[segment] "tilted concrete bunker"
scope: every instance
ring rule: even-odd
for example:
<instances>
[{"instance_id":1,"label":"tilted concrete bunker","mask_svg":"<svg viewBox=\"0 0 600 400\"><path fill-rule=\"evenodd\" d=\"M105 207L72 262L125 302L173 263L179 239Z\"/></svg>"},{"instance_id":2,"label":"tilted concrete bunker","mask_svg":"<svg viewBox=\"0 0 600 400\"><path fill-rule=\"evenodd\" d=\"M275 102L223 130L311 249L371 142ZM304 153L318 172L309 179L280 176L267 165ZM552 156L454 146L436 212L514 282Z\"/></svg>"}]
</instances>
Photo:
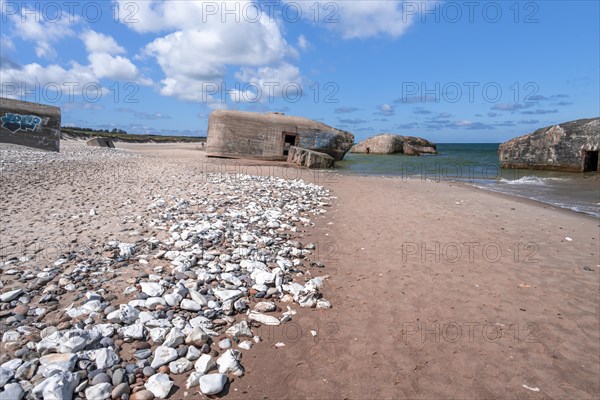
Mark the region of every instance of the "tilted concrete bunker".
<instances>
[{"instance_id":1,"label":"tilted concrete bunker","mask_svg":"<svg viewBox=\"0 0 600 400\"><path fill-rule=\"evenodd\" d=\"M353 144L355 138L351 133L333 128L325 124L302 117L288 116L278 113L268 113L264 114L229 110L218 110L212 112L209 118L208 134L206 150L206 155L210 157L241 158L249 158L265 160L286 161L291 145L328 154L336 160L341 160Z\"/></svg>"},{"instance_id":2,"label":"tilted concrete bunker","mask_svg":"<svg viewBox=\"0 0 600 400\"><path fill-rule=\"evenodd\" d=\"M600 172L600 118L590 118L571 121L539 129L529 134L515 138L499 145L499 157L502 168L514 168L552 170L571 172Z\"/></svg>"},{"instance_id":3,"label":"tilted concrete bunker","mask_svg":"<svg viewBox=\"0 0 600 400\"><path fill-rule=\"evenodd\" d=\"M61 109L57 107L41 104L0 97L0 142L9 143L58 152L60 148L61 122Z\"/></svg>"}]
</instances>

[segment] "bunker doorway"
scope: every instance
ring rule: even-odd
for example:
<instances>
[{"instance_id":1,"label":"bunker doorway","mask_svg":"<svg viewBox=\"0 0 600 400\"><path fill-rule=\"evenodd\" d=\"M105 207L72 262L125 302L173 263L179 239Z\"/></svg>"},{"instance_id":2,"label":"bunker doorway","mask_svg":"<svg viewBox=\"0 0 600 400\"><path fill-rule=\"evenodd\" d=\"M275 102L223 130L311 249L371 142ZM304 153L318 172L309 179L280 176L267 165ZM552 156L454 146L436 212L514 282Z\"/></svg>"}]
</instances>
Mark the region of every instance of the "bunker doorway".
<instances>
[{"instance_id":1,"label":"bunker doorway","mask_svg":"<svg viewBox=\"0 0 600 400\"><path fill-rule=\"evenodd\" d=\"M598 167L599 151L584 151L583 154L583 172L589 172L598 171Z\"/></svg>"},{"instance_id":2,"label":"bunker doorway","mask_svg":"<svg viewBox=\"0 0 600 400\"><path fill-rule=\"evenodd\" d=\"M283 155L286 156L289 154L289 150L291 146L295 146L296 145L296 141L297 135L292 133L283 132L284 139L283 148Z\"/></svg>"}]
</instances>

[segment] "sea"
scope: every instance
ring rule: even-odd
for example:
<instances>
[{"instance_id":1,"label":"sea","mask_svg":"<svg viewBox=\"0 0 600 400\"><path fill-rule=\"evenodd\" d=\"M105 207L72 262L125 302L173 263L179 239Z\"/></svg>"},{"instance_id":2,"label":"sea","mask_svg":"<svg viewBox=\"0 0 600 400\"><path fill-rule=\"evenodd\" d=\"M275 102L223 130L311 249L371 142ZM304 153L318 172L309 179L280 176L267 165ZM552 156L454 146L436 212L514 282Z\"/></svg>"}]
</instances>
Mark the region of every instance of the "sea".
<instances>
[{"instance_id":1,"label":"sea","mask_svg":"<svg viewBox=\"0 0 600 400\"><path fill-rule=\"evenodd\" d=\"M486 190L527 198L600 218L600 174L596 172L584 173L573 173L519 169L501 169L498 157L499 144L487 143L437 143L438 155L407 156L400 154L388 155L358 154L348 153L341 162L336 162L336 172L363 175L393 176L437 182L458 181Z\"/></svg>"}]
</instances>

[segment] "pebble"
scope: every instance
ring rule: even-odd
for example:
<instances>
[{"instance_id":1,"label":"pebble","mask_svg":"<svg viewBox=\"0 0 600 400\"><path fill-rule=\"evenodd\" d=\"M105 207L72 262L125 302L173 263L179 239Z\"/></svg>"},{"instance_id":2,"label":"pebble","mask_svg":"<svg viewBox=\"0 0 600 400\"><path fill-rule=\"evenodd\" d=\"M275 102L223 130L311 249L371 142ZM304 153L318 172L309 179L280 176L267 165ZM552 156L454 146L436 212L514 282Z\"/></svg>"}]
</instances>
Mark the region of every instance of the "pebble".
<instances>
[{"instance_id":1,"label":"pebble","mask_svg":"<svg viewBox=\"0 0 600 400\"><path fill-rule=\"evenodd\" d=\"M0 385L16 390L14 379L22 383L23 398L104 398L141 400L168 397L174 383L167 374L188 374L186 387L199 386L203 394L221 393L227 382L227 374L242 376L245 370L240 363L241 351L230 348L236 343L240 350L250 350L253 342L239 338L256 338L249 326L278 325L290 320L295 313L290 308L281 315L268 313L282 312L275 302L284 301L306 307L330 308L331 304L320 295L323 278L312 278L309 257L311 246L289 239L293 233L311 224L306 214L320 215L328 197L327 191L316 185L267 177L235 176L217 174L203 177L212 180L202 188L209 191L186 199L154 197L146 215L125 215L123 234L137 236L128 243L112 240L94 253L73 252L60 255L58 261L39 271L25 272L16 263L11 267L26 289L7 290L0 295L3 304L0 316L9 324L19 324L19 330L31 317L41 322L37 336L21 331L8 331L2 336L4 344L13 343L16 356L12 369L0 368ZM57 305L67 291L73 303L52 326L43 325L43 316L59 309ZM130 286L118 298L105 283L120 276ZM120 352L133 348L136 363L121 364ZM266 297L272 300L256 303L244 319L242 315L255 300ZM168 238L160 240L151 236L151 231L164 231ZM149 259L160 259L162 266L149 266ZM10 356L3 355L1 362L10 361ZM207 375L217 365L219 372ZM153 352L150 342L159 345ZM142 268L150 268L151 274L143 272ZM128 299L118 304L123 295Z\"/></svg>"},{"instance_id":2,"label":"pebble","mask_svg":"<svg viewBox=\"0 0 600 400\"><path fill-rule=\"evenodd\" d=\"M131 391L129 385L126 383L120 383L114 387L111 393L111 398L114 400L120 399L125 395L129 395Z\"/></svg>"},{"instance_id":3,"label":"pebble","mask_svg":"<svg viewBox=\"0 0 600 400\"><path fill-rule=\"evenodd\" d=\"M99 400L110 399L112 390L112 385L108 383L101 383L96 385L91 386L85 389L85 395L87 400Z\"/></svg>"},{"instance_id":4,"label":"pebble","mask_svg":"<svg viewBox=\"0 0 600 400\"><path fill-rule=\"evenodd\" d=\"M152 392L148 390L141 390L139 391L134 393L130 396L130 400L154 400L155 397L153 392Z\"/></svg>"},{"instance_id":5,"label":"pebble","mask_svg":"<svg viewBox=\"0 0 600 400\"><path fill-rule=\"evenodd\" d=\"M5 302L9 302L15 299L21 295L23 293L24 293L23 289L16 289L0 294L0 301Z\"/></svg>"},{"instance_id":6,"label":"pebble","mask_svg":"<svg viewBox=\"0 0 600 400\"><path fill-rule=\"evenodd\" d=\"M92 385L97 385L103 383L108 383L112 382L112 381L111 377L107 374L103 372L101 372L96 375L93 378L91 382Z\"/></svg>"},{"instance_id":7,"label":"pebble","mask_svg":"<svg viewBox=\"0 0 600 400\"><path fill-rule=\"evenodd\" d=\"M149 378L144 387L151 392L157 398L161 399L165 399L168 395L170 391L174 384L173 381L170 380L168 375L160 373Z\"/></svg>"},{"instance_id":8,"label":"pebble","mask_svg":"<svg viewBox=\"0 0 600 400\"><path fill-rule=\"evenodd\" d=\"M227 377L223 374L207 374L209 375L204 375L199 378L199 382L200 390L203 394L208 395L218 394L223 391L224 387L227 382Z\"/></svg>"}]
</instances>

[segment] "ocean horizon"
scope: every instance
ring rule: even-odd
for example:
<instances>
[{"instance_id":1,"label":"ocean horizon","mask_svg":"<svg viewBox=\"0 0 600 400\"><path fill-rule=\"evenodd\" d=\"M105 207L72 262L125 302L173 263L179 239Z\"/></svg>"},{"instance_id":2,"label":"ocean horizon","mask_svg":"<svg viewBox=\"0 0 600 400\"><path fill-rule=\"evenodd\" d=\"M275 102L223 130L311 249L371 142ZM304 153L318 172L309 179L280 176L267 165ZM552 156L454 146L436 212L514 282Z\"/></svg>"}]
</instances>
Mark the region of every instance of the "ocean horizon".
<instances>
[{"instance_id":1,"label":"ocean horizon","mask_svg":"<svg viewBox=\"0 0 600 400\"><path fill-rule=\"evenodd\" d=\"M555 206L594 216L600 218L600 193L598 189L600 182L600 176L597 172L583 173L520 169L501 169L498 157L499 143L437 143L438 155L407 156L402 154L383 155L347 153L342 161L336 163L337 172L360 175L368 175L391 176L437 182L458 181L478 187L482 189L531 199Z\"/></svg>"}]
</instances>

